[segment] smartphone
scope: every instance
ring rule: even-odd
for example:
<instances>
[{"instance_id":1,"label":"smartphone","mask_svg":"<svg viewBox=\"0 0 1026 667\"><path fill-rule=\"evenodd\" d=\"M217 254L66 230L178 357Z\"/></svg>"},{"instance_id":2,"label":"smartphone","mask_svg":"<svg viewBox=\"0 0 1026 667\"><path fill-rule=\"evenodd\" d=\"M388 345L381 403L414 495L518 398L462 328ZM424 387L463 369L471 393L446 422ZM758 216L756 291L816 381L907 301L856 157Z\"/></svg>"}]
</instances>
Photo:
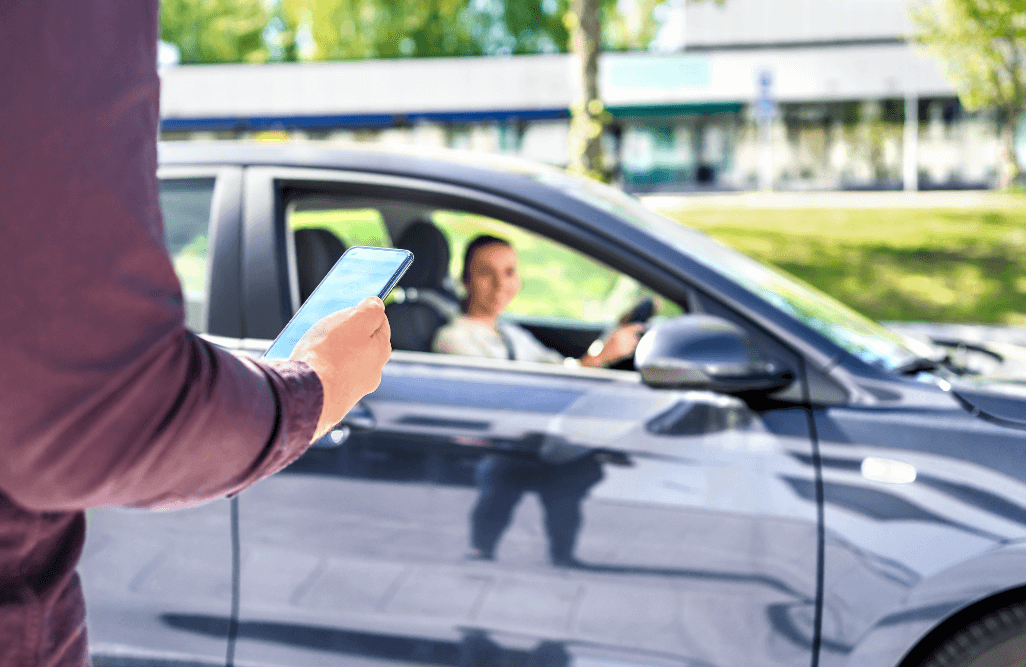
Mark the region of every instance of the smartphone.
<instances>
[{"instance_id":1,"label":"smartphone","mask_svg":"<svg viewBox=\"0 0 1026 667\"><path fill-rule=\"evenodd\" d=\"M367 297L374 296L384 299L394 287L415 259L411 252L400 249L356 246L347 250L331 269L263 355L266 359L288 359L300 338L319 320L329 314L356 305Z\"/></svg>"}]
</instances>

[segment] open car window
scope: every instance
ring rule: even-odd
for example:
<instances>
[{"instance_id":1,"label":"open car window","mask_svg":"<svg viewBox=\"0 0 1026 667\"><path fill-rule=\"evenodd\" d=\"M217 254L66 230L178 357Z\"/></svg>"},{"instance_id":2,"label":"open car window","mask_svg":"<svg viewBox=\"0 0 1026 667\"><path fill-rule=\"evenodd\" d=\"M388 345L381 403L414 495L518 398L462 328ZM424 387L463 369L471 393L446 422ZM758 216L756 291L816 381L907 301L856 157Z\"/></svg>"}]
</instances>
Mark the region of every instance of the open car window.
<instances>
[{"instance_id":1,"label":"open car window","mask_svg":"<svg viewBox=\"0 0 1026 667\"><path fill-rule=\"evenodd\" d=\"M449 238L452 257L451 276L457 284L463 269L463 259L467 243L479 234L487 234L508 240L517 253L522 284L521 291L506 310L514 319L567 319L603 325L615 322L643 298L654 298L657 302L657 315L670 317L681 313L681 308L671 301L662 298L633 279L573 249L511 224L485 216L449 210L436 210L430 218Z\"/></svg>"},{"instance_id":2,"label":"open car window","mask_svg":"<svg viewBox=\"0 0 1026 667\"><path fill-rule=\"evenodd\" d=\"M505 312L505 319L526 328L540 343L566 357L580 358L632 308L648 298L655 304L655 318L674 317L683 311L673 300L663 298L636 280L572 248L514 224L499 219L462 210L401 200L312 194L290 200L285 209L293 294L296 307L309 295L344 250L355 245L386 246L401 245L405 234L415 223L433 225L444 237L449 253L436 286L406 280L385 303L400 303L419 299L440 312L433 322L431 313L394 314L393 349L430 352L435 333L459 313L463 287L460 279L466 246L476 235L487 234L508 240L518 255L522 289ZM437 247L430 245L414 248L415 262L408 276L428 270L428 266L439 261Z\"/></svg>"}]
</instances>

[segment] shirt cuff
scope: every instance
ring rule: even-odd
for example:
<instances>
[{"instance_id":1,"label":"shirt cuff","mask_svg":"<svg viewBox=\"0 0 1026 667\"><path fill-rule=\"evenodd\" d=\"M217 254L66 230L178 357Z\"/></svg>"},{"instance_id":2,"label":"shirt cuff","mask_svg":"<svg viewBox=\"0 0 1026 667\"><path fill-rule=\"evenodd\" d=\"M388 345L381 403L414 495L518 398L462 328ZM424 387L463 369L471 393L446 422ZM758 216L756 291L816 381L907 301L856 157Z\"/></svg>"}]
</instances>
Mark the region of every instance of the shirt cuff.
<instances>
[{"instance_id":1,"label":"shirt cuff","mask_svg":"<svg viewBox=\"0 0 1026 667\"><path fill-rule=\"evenodd\" d=\"M244 363L252 364L265 374L268 379L275 404L275 421L268 443L256 461L242 484L227 495L234 495L247 486L280 470L295 461L310 445L318 423L323 404L323 387L317 374L305 363L296 361L243 359Z\"/></svg>"}]
</instances>

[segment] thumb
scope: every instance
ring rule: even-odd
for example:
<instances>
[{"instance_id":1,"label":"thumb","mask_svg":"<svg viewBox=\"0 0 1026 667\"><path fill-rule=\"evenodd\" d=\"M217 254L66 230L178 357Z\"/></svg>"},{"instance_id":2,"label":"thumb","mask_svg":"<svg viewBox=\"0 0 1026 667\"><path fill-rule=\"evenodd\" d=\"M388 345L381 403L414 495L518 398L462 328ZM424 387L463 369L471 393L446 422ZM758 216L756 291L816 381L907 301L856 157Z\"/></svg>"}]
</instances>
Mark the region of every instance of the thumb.
<instances>
[{"instance_id":1,"label":"thumb","mask_svg":"<svg viewBox=\"0 0 1026 667\"><path fill-rule=\"evenodd\" d=\"M385 317L385 312L383 303L379 297L367 297L357 305L353 312L352 317L362 328L366 329L368 334L372 334L380 328Z\"/></svg>"}]
</instances>

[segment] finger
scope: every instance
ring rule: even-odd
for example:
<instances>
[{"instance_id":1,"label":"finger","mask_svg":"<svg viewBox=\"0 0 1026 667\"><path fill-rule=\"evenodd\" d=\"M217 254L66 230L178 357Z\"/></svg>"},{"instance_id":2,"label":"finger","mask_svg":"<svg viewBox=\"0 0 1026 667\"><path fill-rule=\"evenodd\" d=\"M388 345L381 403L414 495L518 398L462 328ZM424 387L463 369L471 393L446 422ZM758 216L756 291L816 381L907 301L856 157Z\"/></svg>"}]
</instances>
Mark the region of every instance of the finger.
<instances>
[{"instance_id":1,"label":"finger","mask_svg":"<svg viewBox=\"0 0 1026 667\"><path fill-rule=\"evenodd\" d=\"M352 309L349 309L348 317L352 320L355 327L354 333L370 336L376 334L385 318L385 313L384 308L380 300L376 297L372 297L364 300Z\"/></svg>"},{"instance_id":2,"label":"finger","mask_svg":"<svg viewBox=\"0 0 1026 667\"><path fill-rule=\"evenodd\" d=\"M378 327L378 331L376 331L376 334L380 334L385 340L390 341L392 338L392 324L388 321L388 317L382 317L382 325Z\"/></svg>"}]
</instances>

